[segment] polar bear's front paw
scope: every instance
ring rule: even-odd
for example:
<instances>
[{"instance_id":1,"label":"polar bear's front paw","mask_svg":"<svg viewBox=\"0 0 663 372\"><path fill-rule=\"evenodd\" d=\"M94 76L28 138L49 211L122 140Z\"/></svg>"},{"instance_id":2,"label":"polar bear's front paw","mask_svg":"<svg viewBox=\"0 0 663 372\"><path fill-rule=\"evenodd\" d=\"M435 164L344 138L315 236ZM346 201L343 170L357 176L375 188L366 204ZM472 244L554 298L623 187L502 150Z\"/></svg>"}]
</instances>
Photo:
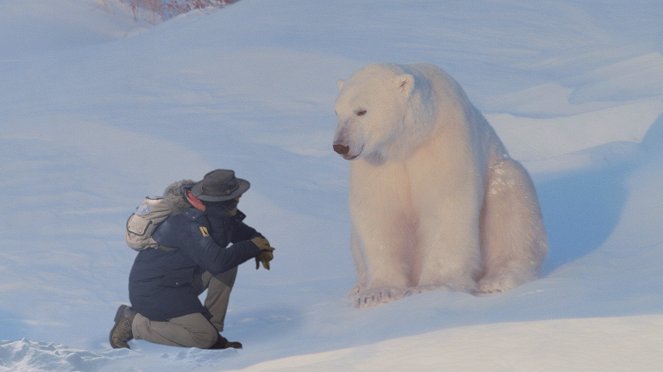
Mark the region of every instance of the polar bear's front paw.
<instances>
[{"instance_id":1,"label":"polar bear's front paw","mask_svg":"<svg viewBox=\"0 0 663 372\"><path fill-rule=\"evenodd\" d=\"M404 290L399 288L374 288L361 291L357 293L353 296L353 300L355 307L362 308L375 306L390 302L399 299L404 296Z\"/></svg>"},{"instance_id":2,"label":"polar bear's front paw","mask_svg":"<svg viewBox=\"0 0 663 372\"><path fill-rule=\"evenodd\" d=\"M513 288L519 285L521 281L511 275L500 275L496 276L489 276L484 278L480 280L477 292L480 294L490 294L503 292Z\"/></svg>"}]
</instances>

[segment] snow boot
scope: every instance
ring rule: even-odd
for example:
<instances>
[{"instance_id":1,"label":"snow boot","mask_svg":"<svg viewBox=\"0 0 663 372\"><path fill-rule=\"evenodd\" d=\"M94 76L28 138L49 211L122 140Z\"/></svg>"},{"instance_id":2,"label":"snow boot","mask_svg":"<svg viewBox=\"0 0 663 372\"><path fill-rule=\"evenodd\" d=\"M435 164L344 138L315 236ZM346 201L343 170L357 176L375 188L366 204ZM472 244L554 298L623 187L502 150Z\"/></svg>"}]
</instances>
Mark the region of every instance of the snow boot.
<instances>
[{"instance_id":1,"label":"snow boot","mask_svg":"<svg viewBox=\"0 0 663 372\"><path fill-rule=\"evenodd\" d=\"M228 349L226 348L242 349L243 345L240 342L236 341L230 341L221 335L220 334L216 343L209 348L212 349Z\"/></svg>"},{"instance_id":2,"label":"snow boot","mask_svg":"<svg viewBox=\"0 0 663 372\"><path fill-rule=\"evenodd\" d=\"M117 311L114 319L115 323L110 332L109 341L113 348L130 348L127 342L133 338L132 327L132 323L136 314L128 305L121 305Z\"/></svg>"}]
</instances>

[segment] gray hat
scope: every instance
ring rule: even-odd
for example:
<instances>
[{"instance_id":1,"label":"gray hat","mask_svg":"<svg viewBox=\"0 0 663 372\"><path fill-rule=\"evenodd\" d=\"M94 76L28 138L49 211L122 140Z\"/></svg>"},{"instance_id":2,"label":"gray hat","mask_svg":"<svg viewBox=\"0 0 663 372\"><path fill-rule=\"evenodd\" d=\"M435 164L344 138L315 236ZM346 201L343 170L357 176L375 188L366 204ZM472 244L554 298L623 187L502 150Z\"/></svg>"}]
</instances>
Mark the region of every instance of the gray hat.
<instances>
[{"instance_id":1,"label":"gray hat","mask_svg":"<svg viewBox=\"0 0 663 372\"><path fill-rule=\"evenodd\" d=\"M233 170L217 169L206 174L202 180L194 184L191 189L193 195L202 201L217 202L231 200L241 195L249 189L250 183L244 179L236 178Z\"/></svg>"}]
</instances>

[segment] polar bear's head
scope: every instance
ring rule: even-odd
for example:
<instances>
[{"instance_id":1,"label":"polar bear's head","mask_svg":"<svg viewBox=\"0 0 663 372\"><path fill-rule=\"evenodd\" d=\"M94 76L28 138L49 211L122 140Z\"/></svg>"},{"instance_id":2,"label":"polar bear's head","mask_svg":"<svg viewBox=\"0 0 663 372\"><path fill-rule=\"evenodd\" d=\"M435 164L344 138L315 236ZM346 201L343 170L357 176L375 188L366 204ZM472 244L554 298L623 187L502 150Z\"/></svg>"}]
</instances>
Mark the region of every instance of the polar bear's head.
<instances>
[{"instance_id":1,"label":"polar bear's head","mask_svg":"<svg viewBox=\"0 0 663 372\"><path fill-rule=\"evenodd\" d=\"M369 159L383 159L393 156L397 153L402 154L404 150L412 145L405 143L411 132L419 131L413 127L413 114L421 110L421 95L415 93L415 84L419 83L414 75L404 70L403 66L382 64L380 65L369 65L358 71L345 81L339 81L339 94L335 107L337 126L333 146L334 150L348 160L363 157Z\"/></svg>"}]
</instances>

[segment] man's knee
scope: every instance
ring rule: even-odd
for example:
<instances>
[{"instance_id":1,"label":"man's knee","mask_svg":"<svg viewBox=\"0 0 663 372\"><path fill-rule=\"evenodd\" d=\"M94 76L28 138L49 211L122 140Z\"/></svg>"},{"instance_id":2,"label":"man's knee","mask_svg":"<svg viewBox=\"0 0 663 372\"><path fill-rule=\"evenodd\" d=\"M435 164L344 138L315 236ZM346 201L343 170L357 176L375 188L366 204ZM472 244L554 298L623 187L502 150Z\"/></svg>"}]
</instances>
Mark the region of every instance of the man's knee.
<instances>
[{"instance_id":1,"label":"man's knee","mask_svg":"<svg viewBox=\"0 0 663 372\"><path fill-rule=\"evenodd\" d=\"M202 349L208 349L212 347L217 341L219 336L218 331L214 327L210 327L210 329L203 333L198 333L193 336L193 340L195 344L192 346Z\"/></svg>"},{"instance_id":2,"label":"man's knee","mask_svg":"<svg viewBox=\"0 0 663 372\"><path fill-rule=\"evenodd\" d=\"M214 325L201 313L195 313L171 319L170 323L178 326L181 332L183 332L181 345L184 346L205 349L209 348L215 344L219 336L218 332Z\"/></svg>"},{"instance_id":3,"label":"man's knee","mask_svg":"<svg viewBox=\"0 0 663 372\"><path fill-rule=\"evenodd\" d=\"M225 286L230 287L232 288L234 284L238 271L238 267L235 267L231 269L217 275L214 278L219 281Z\"/></svg>"}]
</instances>

